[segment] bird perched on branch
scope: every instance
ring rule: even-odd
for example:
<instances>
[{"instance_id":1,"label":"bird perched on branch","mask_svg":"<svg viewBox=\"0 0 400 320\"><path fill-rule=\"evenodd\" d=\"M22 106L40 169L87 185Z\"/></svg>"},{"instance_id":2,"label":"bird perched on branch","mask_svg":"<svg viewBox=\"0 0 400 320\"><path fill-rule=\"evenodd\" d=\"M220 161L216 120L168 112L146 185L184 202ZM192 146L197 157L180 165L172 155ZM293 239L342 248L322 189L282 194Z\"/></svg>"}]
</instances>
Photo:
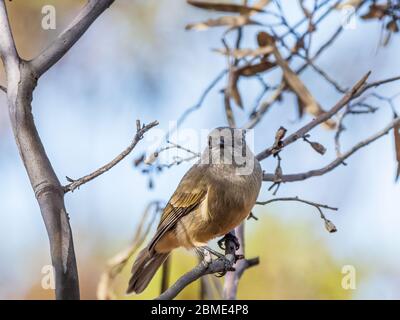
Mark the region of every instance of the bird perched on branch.
<instances>
[{"instance_id":1,"label":"bird perched on branch","mask_svg":"<svg viewBox=\"0 0 400 320\"><path fill-rule=\"evenodd\" d=\"M200 160L186 173L163 211L156 233L146 248L141 251L135 261L132 268L132 276L126 293L140 293L146 288L158 269L163 263L173 249L180 247L201 249L205 253L209 252L216 253L207 247L207 242L212 239L226 235L243 221L250 213L258 196L262 181L262 171L261 166L248 147L245 138L245 131L241 129L235 129L227 127L222 127L212 130L208 137L208 145L201 155Z\"/></svg>"}]
</instances>

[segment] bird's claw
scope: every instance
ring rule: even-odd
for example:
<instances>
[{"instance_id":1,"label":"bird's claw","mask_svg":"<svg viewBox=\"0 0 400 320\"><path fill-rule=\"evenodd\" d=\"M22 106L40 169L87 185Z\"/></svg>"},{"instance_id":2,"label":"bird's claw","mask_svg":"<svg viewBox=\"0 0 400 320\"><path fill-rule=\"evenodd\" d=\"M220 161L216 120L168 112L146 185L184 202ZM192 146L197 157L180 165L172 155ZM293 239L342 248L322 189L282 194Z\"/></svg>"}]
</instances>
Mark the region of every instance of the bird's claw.
<instances>
[{"instance_id":1,"label":"bird's claw","mask_svg":"<svg viewBox=\"0 0 400 320\"><path fill-rule=\"evenodd\" d=\"M217 242L218 245L222 250L226 250L226 246L225 245L227 241L231 241L233 242L235 246L235 250L237 250L240 248L240 244L238 238L234 235L231 233L229 233L227 234Z\"/></svg>"},{"instance_id":2,"label":"bird's claw","mask_svg":"<svg viewBox=\"0 0 400 320\"><path fill-rule=\"evenodd\" d=\"M205 267L208 268L208 266L212 263L213 259L212 257L213 255L218 259L225 259L225 257L223 254L216 251L207 246L203 246L205 247L199 247L197 250L197 252L200 256Z\"/></svg>"},{"instance_id":3,"label":"bird's claw","mask_svg":"<svg viewBox=\"0 0 400 320\"><path fill-rule=\"evenodd\" d=\"M236 270L232 265L231 261L229 260L225 257L219 259L222 259L224 261L225 265L224 271L222 271L218 273L215 274L216 277L221 277L225 276L225 274L229 271L234 271Z\"/></svg>"},{"instance_id":4,"label":"bird's claw","mask_svg":"<svg viewBox=\"0 0 400 320\"><path fill-rule=\"evenodd\" d=\"M205 250L204 251L203 255L203 259L202 261L205 267L208 268L211 263L212 263L212 259L211 254L209 251Z\"/></svg>"},{"instance_id":5,"label":"bird's claw","mask_svg":"<svg viewBox=\"0 0 400 320\"><path fill-rule=\"evenodd\" d=\"M239 260L244 259L244 255L240 254L236 255L235 256L235 263Z\"/></svg>"}]
</instances>

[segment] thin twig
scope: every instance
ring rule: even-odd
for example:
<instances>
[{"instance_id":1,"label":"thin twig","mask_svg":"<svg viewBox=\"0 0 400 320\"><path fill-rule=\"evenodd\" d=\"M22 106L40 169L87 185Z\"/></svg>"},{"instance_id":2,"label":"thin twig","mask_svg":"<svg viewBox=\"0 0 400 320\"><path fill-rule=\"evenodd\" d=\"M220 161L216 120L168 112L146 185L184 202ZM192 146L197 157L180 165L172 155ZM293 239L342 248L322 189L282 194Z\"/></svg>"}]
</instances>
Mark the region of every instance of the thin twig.
<instances>
[{"instance_id":1,"label":"thin twig","mask_svg":"<svg viewBox=\"0 0 400 320\"><path fill-rule=\"evenodd\" d=\"M348 151L337 158L326 166L316 170L311 170L307 172L292 174L282 175L280 178L282 182L288 182L301 181L309 178L323 175L331 171L344 162L348 158L357 151L375 141L385 135L394 127L400 123L400 118L397 118L392 121L384 128L368 138L360 142ZM264 181L272 181L276 178L274 174L268 174L264 173L263 178Z\"/></svg>"},{"instance_id":2,"label":"thin twig","mask_svg":"<svg viewBox=\"0 0 400 320\"><path fill-rule=\"evenodd\" d=\"M144 134L151 129L159 124L158 121L151 122L150 124L141 126L139 120L137 120L137 130L134 138L131 143L127 148L111 161L95 171L87 175L75 180L70 178L67 178L71 183L63 187L65 193L74 191L75 189L88 182L96 178L106 172L112 168L125 158L134 149L138 142L142 139Z\"/></svg>"},{"instance_id":3,"label":"thin twig","mask_svg":"<svg viewBox=\"0 0 400 320\"><path fill-rule=\"evenodd\" d=\"M236 125L231 104L230 98L227 92L227 90L224 90L224 100L225 112L228 124L230 125L228 126L232 128L236 127Z\"/></svg>"},{"instance_id":4,"label":"thin twig","mask_svg":"<svg viewBox=\"0 0 400 320\"><path fill-rule=\"evenodd\" d=\"M374 87L393 81L399 80L400 77L395 77L371 83L372 84L365 84L371 72L369 72L361 78L352 88L348 93L341 98L330 110L322 114L283 140L281 145L281 149L303 137L310 131L317 126L322 123L329 119L338 112L351 101L359 96L367 90ZM273 147L271 147L261 152L256 156L259 161L265 159L272 155L275 151Z\"/></svg>"},{"instance_id":5,"label":"thin twig","mask_svg":"<svg viewBox=\"0 0 400 320\"><path fill-rule=\"evenodd\" d=\"M232 63L229 55L227 55L228 73L227 82L227 86L223 91L225 112L228 124L231 128L236 127L236 123L233 112L231 104L232 87L232 83L235 82L235 86L237 86L237 81L235 73L236 66L240 60L235 59ZM241 31L239 31L237 37L236 48L239 49L241 36ZM222 41L226 51L229 53L230 49L223 36ZM238 100L241 100L240 95ZM237 103L242 101L236 101Z\"/></svg>"},{"instance_id":6,"label":"thin twig","mask_svg":"<svg viewBox=\"0 0 400 320\"><path fill-rule=\"evenodd\" d=\"M263 117L264 115L270 108L278 99L282 94L286 88L286 85L284 81L281 81L279 85L275 88L275 92L266 100L268 101L263 102L261 106L257 111L252 113L249 120L243 127L248 129L250 128L254 128ZM305 71L309 65L319 57L325 49L329 47L332 43L339 36L343 29L341 25L336 31L317 51L312 58L308 59L308 62L305 63L295 71L298 75ZM292 54L287 59L288 62L291 58Z\"/></svg>"},{"instance_id":7,"label":"thin twig","mask_svg":"<svg viewBox=\"0 0 400 320\"><path fill-rule=\"evenodd\" d=\"M266 205L274 202L283 201L292 201L301 202L309 205L315 207L318 211L320 215L321 219L323 219L324 220L326 229L330 232L336 232L337 230L333 223L325 217L325 216L321 208L336 211L338 210L338 208L306 200L300 199L300 198L296 196L297 197L287 197L275 198L265 201L260 202L256 202L257 205Z\"/></svg>"},{"instance_id":8,"label":"thin twig","mask_svg":"<svg viewBox=\"0 0 400 320\"><path fill-rule=\"evenodd\" d=\"M276 102L283 92L285 87L286 87L285 83L282 81L279 86L272 94L267 100L263 102L258 110L251 115L249 121L245 124L243 128L246 129L251 129L255 127L259 122L267 111L269 110L272 105Z\"/></svg>"},{"instance_id":9,"label":"thin twig","mask_svg":"<svg viewBox=\"0 0 400 320\"><path fill-rule=\"evenodd\" d=\"M182 146L173 142L169 141L167 142L172 145L174 147L178 149L180 149L192 154L194 156L200 157L200 153L194 151L188 148Z\"/></svg>"},{"instance_id":10,"label":"thin twig","mask_svg":"<svg viewBox=\"0 0 400 320\"><path fill-rule=\"evenodd\" d=\"M186 119L190 114L199 109L200 109L208 95L212 90L226 74L229 70L222 70L207 86L201 95L199 99L195 104L184 111L178 119L176 123L176 126L167 133L164 140L168 140L171 135Z\"/></svg>"},{"instance_id":11,"label":"thin twig","mask_svg":"<svg viewBox=\"0 0 400 320\"><path fill-rule=\"evenodd\" d=\"M89 0L71 24L44 52L32 61L26 61L20 58L16 49L6 10L5 1L0 0L0 54L6 73L9 114L17 146L39 206L49 239L52 264L54 268L55 288L56 299L63 300L75 300L80 298L78 273L77 268L71 227L69 221L69 217L65 206L62 187L47 155L43 144L39 136L32 113L32 96L40 76L60 59L73 45L112 1L108 0Z\"/></svg>"},{"instance_id":12,"label":"thin twig","mask_svg":"<svg viewBox=\"0 0 400 320\"><path fill-rule=\"evenodd\" d=\"M328 82L335 88L338 92L343 93L347 92L348 89L344 88L340 85L330 76L323 70L319 67L313 62L311 60L307 60L307 63L318 73Z\"/></svg>"}]
</instances>

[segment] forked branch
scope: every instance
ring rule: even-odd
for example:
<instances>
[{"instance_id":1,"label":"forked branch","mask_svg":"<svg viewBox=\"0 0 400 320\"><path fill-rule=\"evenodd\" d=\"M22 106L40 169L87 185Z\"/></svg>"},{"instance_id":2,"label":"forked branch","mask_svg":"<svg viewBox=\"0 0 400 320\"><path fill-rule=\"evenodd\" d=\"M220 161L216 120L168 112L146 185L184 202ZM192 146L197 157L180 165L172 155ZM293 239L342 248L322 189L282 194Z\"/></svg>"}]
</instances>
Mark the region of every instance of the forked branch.
<instances>
[{"instance_id":1,"label":"forked branch","mask_svg":"<svg viewBox=\"0 0 400 320\"><path fill-rule=\"evenodd\" d=\"M45 72L65 55L69 50L80 38L90 26L115 0L89 0L72 22L41 54L31 61L32 68L38 77Z\"/></svg>"},{"instance_id":2,"label":"forked branch","mask_svg":"<svg viewBox=\"0 0 400 320\"><path fill-rule=\"evenodd\" d=\"M395 126L400 124L400 118L395 118L383 129L352 147L350 150L344 153L340 156L324 167L315 170L311 170L306 172L294 174L284 174L279 177L281 182L288 182L301 181L309 178L323 175L331 171L340 165L344 163L344 161L352 155L357 151L375 141L387 134L392 130ZM273 174L264 173L263 178L264 181L275 181L277 177Z\"/></svg>"},{"instance_id":3,"label":"forked branch","mask_svg":"<svg viewBox=\"0 0 400 320\"><path fill-rule=\"evenodd\" d=\"M86 183L94 179L108 171L116 165L121 161L128 155L130 154L132 150L136 147L137 143L142 139L145 133L151 129L159 124L158 121L151 122L150 124L141 126L140 122L141 121L137 120L137 130L135 135L130 145L123 151L111 161L93 172L80 178L75 180L67 177L70 182L68 185L64 186L64 192L66 193L70 191L73 191L81 186Z\"/></svg>"}]
</instances>

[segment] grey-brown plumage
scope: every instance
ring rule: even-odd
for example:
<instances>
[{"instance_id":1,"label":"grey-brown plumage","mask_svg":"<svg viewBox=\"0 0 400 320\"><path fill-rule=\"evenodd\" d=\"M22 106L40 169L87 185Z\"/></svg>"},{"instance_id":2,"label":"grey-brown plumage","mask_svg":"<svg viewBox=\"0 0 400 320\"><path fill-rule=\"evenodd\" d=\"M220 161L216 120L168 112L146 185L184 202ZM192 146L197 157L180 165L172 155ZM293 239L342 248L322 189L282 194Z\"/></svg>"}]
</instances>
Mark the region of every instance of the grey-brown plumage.
<instances>
[{"instance_id":1,"label":"grey-brown plumage","mask_svg":"<svg viewBox=\"0 0 400 320\"><path fill-rule=\"evenodd\" d=\"M164 210L156 233L146 248L141 251L135 261L132 268L132 276L129 282L127 293L140 293L145 289L158 269L173 249L180 247L191 248L205 246L209 240L226 234L240 224L249 214L258 196L262 181L262 173L261 166L247 146L240 129L224 128L216 128L209 135L209 145L202 154L201 159L185 174Z\"/></svg>"}]
</instances>

